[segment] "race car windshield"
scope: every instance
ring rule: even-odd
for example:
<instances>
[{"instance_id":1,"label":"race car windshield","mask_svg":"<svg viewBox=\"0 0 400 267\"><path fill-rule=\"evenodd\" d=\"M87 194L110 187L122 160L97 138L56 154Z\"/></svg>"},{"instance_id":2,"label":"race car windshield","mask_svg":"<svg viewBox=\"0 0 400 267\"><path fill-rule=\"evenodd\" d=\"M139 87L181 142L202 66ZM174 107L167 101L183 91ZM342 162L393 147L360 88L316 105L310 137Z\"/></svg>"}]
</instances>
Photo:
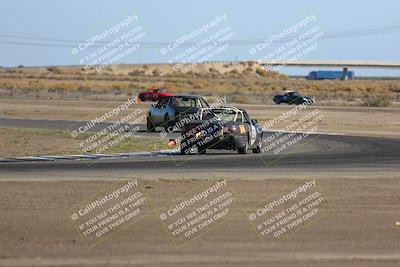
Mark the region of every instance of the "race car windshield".
<instances>
[{"instance_id":1,"label":"race car windshield","mask_svg":"<svg viewBox=\"0 0 400 267\"><path fill-rule=\"evenodd\" d=\"M180 108L191 108L196 107L196 100L192 98L182 98L174 97L172 100L173 107L174 106Z\"/></svg>"},{"instance_id":2,"label":"race car windshield","mask_svg":"<svg viewBox=\"0 0 400 267\"><path fill-rule=\"evenodd\" d=\"M229 110L217 109L212 112L216 115L219 120L228 121L235 121L236 116L237 112L233 110Z\"/></svg>"}]
</instances>

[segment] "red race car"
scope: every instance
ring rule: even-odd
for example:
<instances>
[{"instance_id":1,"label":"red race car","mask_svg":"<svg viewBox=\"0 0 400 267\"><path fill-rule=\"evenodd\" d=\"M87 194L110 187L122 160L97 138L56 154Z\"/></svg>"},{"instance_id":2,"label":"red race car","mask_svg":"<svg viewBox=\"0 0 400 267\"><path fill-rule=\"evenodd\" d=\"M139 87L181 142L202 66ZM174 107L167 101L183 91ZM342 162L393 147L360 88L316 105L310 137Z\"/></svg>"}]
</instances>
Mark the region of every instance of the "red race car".
<instances>
[{"instance_id":1,"label":"red race car","mask_svg":"<svg viewBox=\"0 0 400 267\"><path fill-rule=\"evenodd\" d=\"M139 93L139 95L138 96L141 101L157 101L162 98L165 97L170 96L174 96L174 94L172 93L167 92L166 89L160 88L150 88L143 92Z\"/></svg>"}]
</instances>

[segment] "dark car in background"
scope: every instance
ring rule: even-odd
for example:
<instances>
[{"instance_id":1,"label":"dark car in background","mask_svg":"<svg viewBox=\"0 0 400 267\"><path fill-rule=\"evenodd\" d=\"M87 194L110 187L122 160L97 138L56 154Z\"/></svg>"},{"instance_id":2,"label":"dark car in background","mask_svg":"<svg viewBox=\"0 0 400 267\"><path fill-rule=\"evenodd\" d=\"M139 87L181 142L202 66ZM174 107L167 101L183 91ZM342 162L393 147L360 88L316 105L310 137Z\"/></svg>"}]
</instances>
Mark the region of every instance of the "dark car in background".
<instances>
[{"instance_id":1,"label":"dark car in background","mask_svg":"<svg viewBox=\"0 0 400 267\"><path fill-rule=\"evenodd\" d=\"M277 104L285 103L290 105L292 104L299 105L304 103L309 104L313 104L315 103L315 99L314 97L306 96L302 96L300 93L296 92L289 92L282 95L275 95L273 99L273 101Z\"/></svg>"},{"instance_id":2,"label":"dark car in background","mask_svg":"<svg viewBox=\"0 0 400 267\"><path fill-rule=\"evenodd\" d=\"M183 120L191 114L196 114L200 109L209 107L209 105L203 98L199 96L187 95L174 95L161 98L157 103L152 105L148 112L147 117L147 131L154 131L156 127L161 126L167 129L172 126L176 123Z\"/></svg>"},{"instance_id":3,"label":"dark car in background","mask_svg":"<svg viewBox=\"0 0 400 267\"><path fill-rule=\"evenodd\" d=\"M220 149L237 150L239 154L246 154L250 149L255 153L262 153L262 139L263 133L262 129L258 124L257 120L250 118L246 111L235 107L219 107L221 108L206 109L202 110L200 119L185 124L182 130L180 139L180 148L181 154L185 155L194 153L205 154L207 149Z\"/></svg>"},{"instance_id":4,"label":"dark car in background","mask_svg":"<svg viewBox=\"0 0 400 267\"><path fill-rule=\"evenodd\" d=\"M162 98L167 96L171 96L175 94L167 92L167 90L163 88L150 88L143 92L139 93L138 98L142 101L158 101Z\"/></svg>"}]
</instances>

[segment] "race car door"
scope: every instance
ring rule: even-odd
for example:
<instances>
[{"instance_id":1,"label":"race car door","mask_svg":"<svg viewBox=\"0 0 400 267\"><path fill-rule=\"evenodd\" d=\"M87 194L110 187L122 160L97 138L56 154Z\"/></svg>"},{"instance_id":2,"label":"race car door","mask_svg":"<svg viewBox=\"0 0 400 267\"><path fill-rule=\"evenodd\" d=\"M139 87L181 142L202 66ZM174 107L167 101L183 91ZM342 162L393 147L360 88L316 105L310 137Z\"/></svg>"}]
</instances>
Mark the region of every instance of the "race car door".
<instances>
[{"instance_id":1,"label":"race car door","mask_svg":"<svg viewBox=\"0 0 400 267\"><path fill-rule=\"evenodd\" d=\"M250 118L246 112L243 112L243 122L246 126L247 129L248 127L249 135L249 146L253 146L256 141L257 137L257 132L255 125L253 125Z\"/></svg>"}]
</instances>

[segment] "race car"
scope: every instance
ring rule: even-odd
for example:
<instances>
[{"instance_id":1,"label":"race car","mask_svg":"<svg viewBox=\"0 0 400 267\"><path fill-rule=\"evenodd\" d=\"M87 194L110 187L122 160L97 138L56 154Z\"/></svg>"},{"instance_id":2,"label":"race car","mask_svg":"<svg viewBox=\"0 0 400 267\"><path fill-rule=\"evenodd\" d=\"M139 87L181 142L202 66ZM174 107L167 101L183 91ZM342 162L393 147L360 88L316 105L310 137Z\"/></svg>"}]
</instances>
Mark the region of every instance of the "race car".
<instances>
[{"instance_id":1,"label":"race car","mask_svg":"<svg viewBox=\"0 0 400 267\"><path fill-rule=\"evenodd\" d=\"M183 124L178 123L182 121L188 116L192 114L196 114L200 109L209 107L209 105L203 98L199 96L187 95L175 95L161 98L157 104L153 104L149 110L147 116L147 129L149 132L154 131L156 127L161 126L166 129L171 128L167 131L171 132L180 129Z\"/></svg>"},{"instance_id":2,"label":"race car","mask_svg":"<svg viewBox=\"0 0 400 267\"><path fill-rule=\"evenodd\" d=\"M238 154L246 154L250 149L254 153L261 153L263 144L262 140L263 134L262 128L258 124L257 120L250 118L246 111L235 107L222 107L205 109L201 110L201 119L185 124L182 130L180 138L180 150L181 154L186 155L194 153L205 154L207 149L220 149L237 150Z\"/></svg>"},{"instance_id":3,"label":"race car","mask_svg":"<svg viewBox=\"0 0 400 267\"><path fill-rule=\"evenodd\" d=\"M313 97L307 96L303 96L297 92L289 92L282 95L275 95L273 99L273 101L277 104L286 103L290 105L293 104L299 105L305 103L310 104L314 104L315 102L315 98Z\"/></svg>"},{"instance_id":4,"label":"race car","mask_svg":"<svg viewBox=\"0 0 400 267\"><path fill-rule=\"evenodd\" d=\"M142 101L158 101L162 98L168 96L170 96L175 95L166 91L168 90L161 88L150 88L143 92L139 93L138 98Z\"/></svg>"}]
</instances>

